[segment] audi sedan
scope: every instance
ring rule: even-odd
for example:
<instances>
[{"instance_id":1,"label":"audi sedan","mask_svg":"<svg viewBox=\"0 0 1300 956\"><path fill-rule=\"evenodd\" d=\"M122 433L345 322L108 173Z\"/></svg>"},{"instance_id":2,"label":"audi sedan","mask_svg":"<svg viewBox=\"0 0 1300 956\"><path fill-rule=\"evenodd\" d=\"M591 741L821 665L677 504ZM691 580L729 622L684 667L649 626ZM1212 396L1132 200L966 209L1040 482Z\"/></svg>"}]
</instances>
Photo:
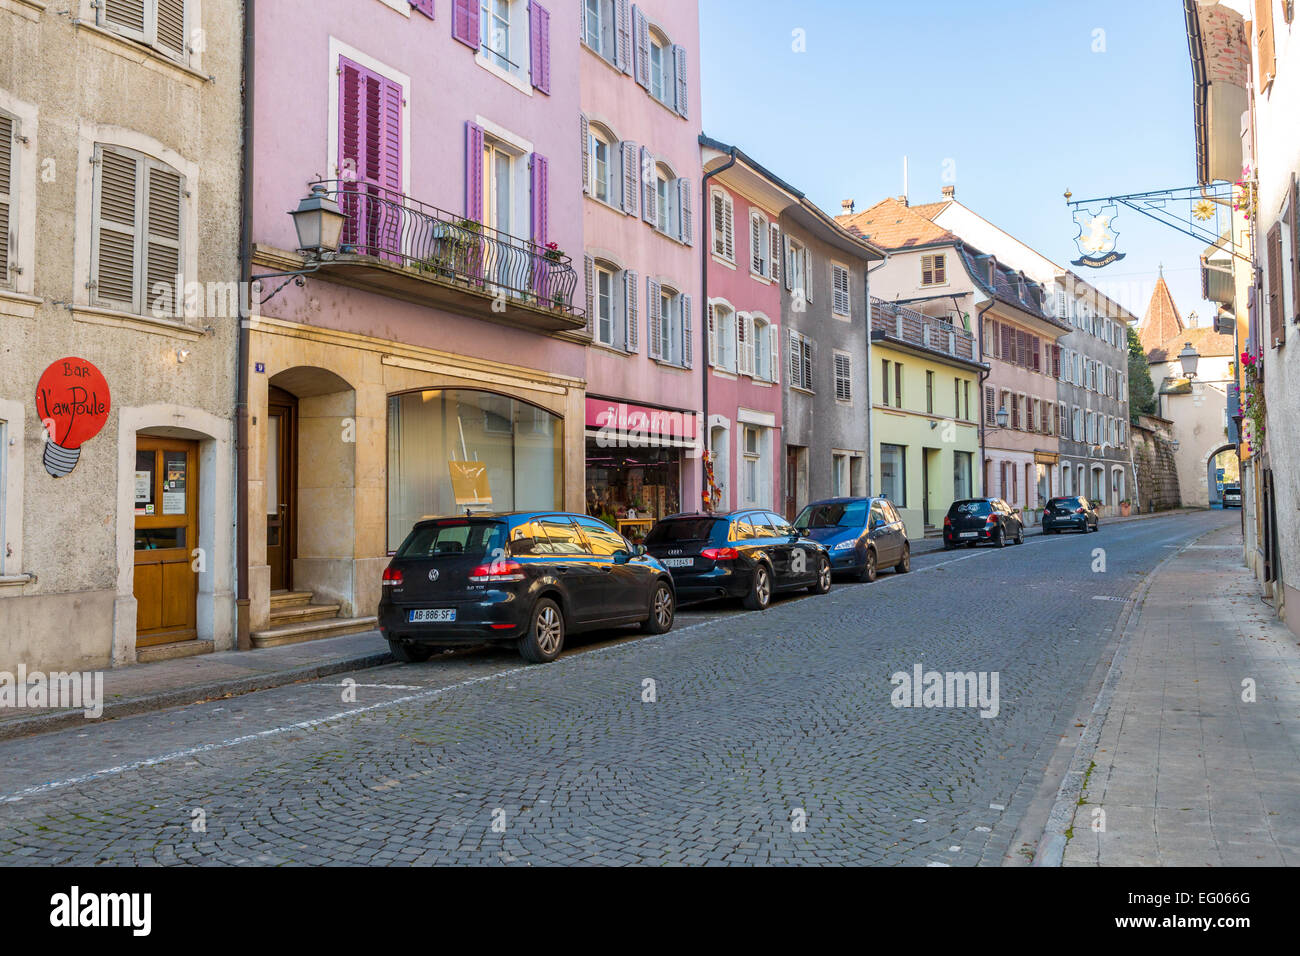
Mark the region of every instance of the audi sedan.
<instances>
[{"instance_id":1,"label":"audi sedan","mask_svg":"<svg viewBox=\"0 0 1300 956\"><path fill-rule=\"evenodd\" d=\"M1024 528L1021 513L999 498L976 498L954 501L944 519L943 528L943 546L945 550L951 550L959 545L975 546L980 543L990 543L998 547L1005 547L1007 543L1024 544Z\"/></svg>"},{"instance_id":2,"label":"audi sedan","mask_svg":"<svg viewBox=\"0 0 1300 956\"><path fill-rule=\"evenodd\" d=\"M1064 530L1077 531L1083 533L1099 531L1099 515L1093 502L1082 496L1055 497L1048 501L1045 507L1042 519L1043 534L1058 534Z\"/></svg>"},{"instance_id":3,"label":"audi sedan","mask_svg":"<svg viewBox=\"0 0 1300 956\"><path fill-rule=\"evenodd\" d=\"M910 569L910 548L903 520L889 499L858 497L832 499L811 503L802 510L794 523L800 533L823 544L830 553L833 572L849 572L863 582L875 581L879 567L893 567L896 573L907 573Z\"/></svg>"},{"instance_id":4,"label":"audi sedan","mask_svg":"<svg viewBox=\"0 0 1300 956\"><path fill-rule=\"evenodd\" d=\"M760 510L745 510L723 515L697 513L671 516L656 523L646 537L646 550L671 572L677 594L682 601L722 598L740 599L747 610L767 609L775 593L806 588L813 593L824 594L830 590L832 575L830 555L822 544L802 534L777 514Z\"/></svg>"},{"instance_id":5,"label":"audi sedan","mask_svg":"<svg viewBox=\"0 0 1300 956\"><path fill-rule=\"evenodd\" d=\"M436 647L482 643L514 645L525 659L536 664L552 661L563 651L567 634L635 623L651 634L668 632L673 626L676 598L672 577L656 560L596 518L568 513L509 513L426 519L417 523L383 572L383 591L379 607L379 627L395 657L402 662L426 661Z\"/></svg>"}]
</instances>

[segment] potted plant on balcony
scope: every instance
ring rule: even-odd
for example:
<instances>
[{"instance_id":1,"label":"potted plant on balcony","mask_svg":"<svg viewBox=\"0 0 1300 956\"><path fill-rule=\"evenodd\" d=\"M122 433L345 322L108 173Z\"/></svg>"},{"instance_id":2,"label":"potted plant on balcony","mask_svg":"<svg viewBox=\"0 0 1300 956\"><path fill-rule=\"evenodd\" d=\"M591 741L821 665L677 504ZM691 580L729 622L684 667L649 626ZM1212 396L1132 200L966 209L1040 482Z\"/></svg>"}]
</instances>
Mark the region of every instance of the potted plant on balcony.
<instances>
[{"instance_id":1,"label":"potted plant on balcony","mask_svg":"<svg viewBox=\"0 0 1300 956\"><path fill-rule=\"evenodd\" d=\"M544 253L545 258L552 262L558 262L562 261L564 254L555 242L547 242Z\"/></svg>"},{"instance_id":2,"label":"potted plant on balcony","mask_svg":"<svg viewBox=\"0 0 1300 956\"><path fill-rule=\"evenodd\" d=\"M435 272L446 278L467 278L477 276L476 264L481 257L478 253L482 224L472 219L461 219L453 222L439 222L434 225L432 240L433 253L417 265L421 270Z\"/></svg>"}]
</instances>

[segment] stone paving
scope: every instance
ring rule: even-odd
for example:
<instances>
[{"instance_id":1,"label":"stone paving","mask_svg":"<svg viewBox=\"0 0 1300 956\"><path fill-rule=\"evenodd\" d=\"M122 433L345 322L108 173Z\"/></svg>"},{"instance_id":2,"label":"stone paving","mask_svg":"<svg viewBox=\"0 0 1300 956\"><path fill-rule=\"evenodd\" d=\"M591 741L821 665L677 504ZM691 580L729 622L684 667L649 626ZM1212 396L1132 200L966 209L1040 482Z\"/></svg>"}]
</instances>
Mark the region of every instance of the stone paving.
<instances>
[{"instance_id":1,"label":"stone paving","mask_svg":"<svg viewBox=\"0 0 1300 956\"><path fill-rule=\"evenodd\" d=\"M1073 835L1065 850L1063 865L1174 865L1209 866L1300 865L1300 644L1262 601L1253 574L1241 565L1241 535L1234 524L1202 539L1175 556L1154 578L1121 652L1114 694L1102 725L1090 776L1074 816ZM1254 682L1254 701L1249 696L1244 680Z\"/></svg>"},{"instance_id":2,"label":"stone paving","mask_svg":"<svg viewBox=\"0 0 1300 956\"><path fill-rule=\"evenodd\" d=\"M653 639L601 634L550 666L526 667L508 653L487 650L440 657L425 665L387 666L302 684L0 743L0 863L222 864L845 864L968 865L1002 863L1051 758L1093 704L1084 692L1132 590L1169 549L1236 517L1207 513L1135 522L1090 535L1036 538L1017 548L921 556L911 575L885 575L873 585L838 585L828 596L781 600L763 614L709 606L683 613L674 632ZM1000 712L985 720L972 708L894 708L890 675L919 663L927 670L999 673ZM357 681L355 702L342 700L347 677ZM1106 571L1094 573L1097 547L1106 549Z\"/></svg>"}]
</instances>

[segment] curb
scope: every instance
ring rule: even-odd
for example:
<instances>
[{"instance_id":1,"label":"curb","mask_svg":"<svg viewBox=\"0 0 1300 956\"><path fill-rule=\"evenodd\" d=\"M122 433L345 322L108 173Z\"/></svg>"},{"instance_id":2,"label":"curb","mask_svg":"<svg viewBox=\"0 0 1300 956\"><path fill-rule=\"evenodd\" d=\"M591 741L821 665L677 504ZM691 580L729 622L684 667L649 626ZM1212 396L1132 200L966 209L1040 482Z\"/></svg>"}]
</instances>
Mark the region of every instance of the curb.
<instances>
[{"instance_id":1,"label":"curb","mask_svg":"<svg viewBox=\"0 0 1300 956\"><path fill-rule=\"evenodd\" d=\"M76 726L85 726L115 719L226 697L233 697L354 670L366 669L391 663L395 660L387 650L341 658L318 664L305 665L287 670L233 679L216 680L167 691L105 703L102 715L90 721L80 710L63 710L0 722L0 741L41 734Z\"/></svg>"},{"instance_id":2,"label":"curb","mask_svg":"<svg viewBox=\"0 0 1300 956\"><path fill-rule=\"evenodd\" d=\"M1140 620L1146 597L1155 578L1165 566L1203 538L1222 530L1216 527L1190 539L1164 558L1147 573L1128 598L1117 628L1120 635L1098 694L1070 761L1034 853L1033 866L1061 867L1068 840L1065 832L1073 827L1085 777L1096 753L1097 745L1119 680L1135 626L1135 619Z\"/></svg>"}]
</instances>

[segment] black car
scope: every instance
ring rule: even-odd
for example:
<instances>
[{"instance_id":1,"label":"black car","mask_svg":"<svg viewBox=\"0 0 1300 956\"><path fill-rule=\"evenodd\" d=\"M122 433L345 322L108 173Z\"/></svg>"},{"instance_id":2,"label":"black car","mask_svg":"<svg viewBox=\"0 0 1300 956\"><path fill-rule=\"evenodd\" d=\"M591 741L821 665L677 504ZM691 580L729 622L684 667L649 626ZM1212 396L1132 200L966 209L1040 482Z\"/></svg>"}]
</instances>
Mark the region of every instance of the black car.
<instances>
[{"instance_id":1,"label":"black car","mask_svg":"<svg viewBox=\"0 0 1300 956\"><path fill-rule=\"evenodd\" d=\"M1242 494L1240 484L1225 484L1223 488L1221 500L1223 509L1234 507L1237 508L1242 508Z\"/></svg>"},{"instance_id":2,"label":"black car","mask_svg":"<svg viewBox=\"0 0 1300 956\"><path fill-rule=\"evenodd\" d=\"M825 546L801 534L780 516L765 510L745 510L723 515L697 513L676 515L657 521L645 539L646 550L672 573L677 595L682 601L721 598L740 598L747 609L760 610L768 606L774 593L802 588L824 595L831 587L831 560Z\"/></svg>"},{"instance_id":3,"label":"black car","mask_svg":"<svg viewBox=\"0 0 1300 956\"><path fill-rule=\"evenodd\" d=\"M829 550L833 572L850 572L865 582L875 581L879 567L893 567L898 574L910 571L910 548L903 520L889 500L884 498L842 497L811 503L801 511L794 523L799 532L823 544Z\"/></svg>"},{"instance_id":4,"label":"black car","mask_svg":"<svg viewBox=\"0 0 1300 956\"><path fill-rule=\"evenodd\" d=\"M1043 534L1058 534L1065 529L1086 533L1099 530L1099 514L1091 501L1083 496L1066 496L1049 499L1045 507L1042 519Z\"/></svg>"},{"instance_id":5,"label":"black car","mask_svg":"<svg viewBox=\"0 0 1300 956\"><path fill-rule=\"evenodd\" d=\"M1003 548L1010 541L1018 545L1024 543L1024 528L1021 513L999 498L972 498L954 501L944 519L943 530L943 545L945 550L951 550L959 545L975 546L983 541Z\"/></svg>"},{"instance_id":6,"label":"black car","mask_svg":"<svg viewBox=\"0 0 1300 956\"><path fill-rule=\"evenodd\" d=\"M562 651L567 633L637 623L650 633L664 633L672 628L676 599L671 575L656 561L598 519L576 514L529 512L425 519L417 523L384 571L378 623L395 657L404 662L424 661L439 646L485 643L515 644L525 660L537 663L553 661Z\"/></svg>"}]
</instances>

